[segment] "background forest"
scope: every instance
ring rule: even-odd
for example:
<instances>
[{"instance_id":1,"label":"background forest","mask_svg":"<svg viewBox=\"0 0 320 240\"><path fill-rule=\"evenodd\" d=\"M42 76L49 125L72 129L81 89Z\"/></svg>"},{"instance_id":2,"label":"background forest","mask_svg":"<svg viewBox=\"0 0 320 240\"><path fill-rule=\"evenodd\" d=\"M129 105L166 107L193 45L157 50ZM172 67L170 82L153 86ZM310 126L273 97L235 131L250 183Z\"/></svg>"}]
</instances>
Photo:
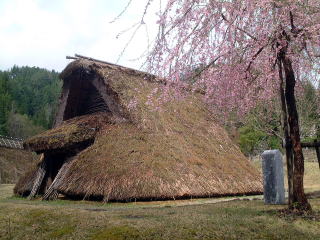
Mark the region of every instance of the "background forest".
<instances>
[{"instance_id":1,"label":"background forest","mask_svg":"<svg viewBox=\"0 0 320 240\"><path fill-rule=\"evenodd\" d=\"M62 86L62 82L58 76L58 72L48 70L35 67L20 67L14 66L10 71L0 71L0 135L4 135L22 138L26 138L48 129L52 126ZM270 106L258 106L248 114L241 119L230 117L230 122L225 122L225 126L235 141L239 144L242 151L247 155L256 155L267 149L272 149L281 148L282 135L281 120L281 110L279 107L278 99L274 99L274 105ZM315 87L311 82L305 81L299 88L297 96L301 127L301 134L303 141L310 141L320 136L320 117L317 111L317 104L319 104L319 88Z\"/></svg>"},{"instance_id":2,"label":"background forest","mask_svg":"<svg viewBox=\"0 0 320 240\"><path fill-rule=\"evenodd\" d=\"M282 149L283 130L281 123L282 120L280 99L274 99L272 105L265 105L259 106L259 105L242 119L237 119L233 125L236 126L236 138L243 153L247 155L257 155L267 149ZM320 138L320 115L317 109L320 102L319 86L315 87L313 83L305 79L298 88L296 95L297 105L299 116L301 139L304 142L309 142Z\"/></svg>"},{"instance_id":3,"label":"background forest","mask_svg":"<svg viewBox=\"0 0 320 240\"><path fill-rule=\"evenodd\" d=\"M13 137L24 138L31 136L51 127L52 125L62 85L57 72L35 67L20 67L14 66L10 71L0 71L0 135L5 135Z\"/></svg>"}]
</instances>

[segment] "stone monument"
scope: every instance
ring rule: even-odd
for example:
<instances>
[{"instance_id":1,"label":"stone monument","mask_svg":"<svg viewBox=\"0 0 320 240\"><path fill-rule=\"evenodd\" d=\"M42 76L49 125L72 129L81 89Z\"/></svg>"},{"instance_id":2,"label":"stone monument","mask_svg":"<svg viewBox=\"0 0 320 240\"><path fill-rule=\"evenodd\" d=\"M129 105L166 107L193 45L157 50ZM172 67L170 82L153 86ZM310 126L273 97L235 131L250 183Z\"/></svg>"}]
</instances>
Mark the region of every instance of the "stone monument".
<instances>
[{"instance_id":1,"label":"stone monument","mask_svg":"<svg viewBox=\"0 0 320 240\"><path fill-rule=\"evenodd\" d=\"M263 152L262 157L263 183L264 181L264 200L265 204L285 204L285 198L284 181L283 166L282 155L279 150L269 150Z\"/></svg>"}]
</instances>

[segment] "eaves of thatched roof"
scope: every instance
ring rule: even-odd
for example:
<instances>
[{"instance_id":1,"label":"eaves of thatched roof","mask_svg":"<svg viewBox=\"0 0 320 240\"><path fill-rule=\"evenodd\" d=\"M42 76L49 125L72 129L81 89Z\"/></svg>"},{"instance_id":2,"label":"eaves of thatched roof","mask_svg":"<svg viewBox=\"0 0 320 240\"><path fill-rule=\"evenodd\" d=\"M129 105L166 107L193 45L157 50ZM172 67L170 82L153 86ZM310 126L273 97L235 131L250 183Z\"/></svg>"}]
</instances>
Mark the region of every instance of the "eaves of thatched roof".
<instances>
[{"instance_id":1,"label":"eaves of thatched roof","mask_svg":"<svg viewBox=\"0 0 320 240\"><path fill-rule=\"evenodd\" d=\"M93 141L97 132L103 124L112 122L112 118L110 114L104 113L100 113L98 114L93 114L76 117L69 120L65 121L59 126L50 130L41 133L26 140L23 145L25 149L39 153L42 153L46 151L52 151L56 150L63 149L73 148L79 144L84 142Z\"/></svg>"}]
</instances>

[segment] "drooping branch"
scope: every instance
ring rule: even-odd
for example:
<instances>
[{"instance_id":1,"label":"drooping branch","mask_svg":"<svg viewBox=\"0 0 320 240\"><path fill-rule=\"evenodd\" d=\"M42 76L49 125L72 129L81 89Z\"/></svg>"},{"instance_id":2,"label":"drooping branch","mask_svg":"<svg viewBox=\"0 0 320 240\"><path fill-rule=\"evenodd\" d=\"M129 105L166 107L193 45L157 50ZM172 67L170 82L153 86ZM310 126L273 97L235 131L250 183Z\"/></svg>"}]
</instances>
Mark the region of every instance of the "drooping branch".
<instances>
[{"instance_id":1,"label":"drooping branch","mask_svg":"<svg viewBox=\"0 0 320 240\"><path fill-rule=\"evenodd\" d=\"M192 75L192 76L187 79L189 80L194 79L200 76L203 72L207 70L217 62L222 56L219 56L217 57L211 61L211 62L201 69L196 73Z\"/></svg>"},{"instance_id":2,"label":"drooping branch","mask_svg":"<svg viewBox=\"0 0 320 240\"><path fill-rule=\"evenodd\" d=\"M247 73L248 71L249 73L251 66L255 60L264 49L268 44L265 44L267 45L262 46L252 58L252 59L249 64L246 70Z\"/></svg>"},{"instance_id":3,"label":"drooping branch","mask_svg":"<svg viewBox=\"0 0 320 240\"><path fill-rule=\"evenodd\" d=\"M124 9L119 13L121 14L119 14L111 21L109 22L112 23L113 23L119 19L127 10L131 4L132 2L132 0L129 0L127 4Z\"/></svg>"},{"instance_id":4,"label":"drooping branch","mask_svg":"<svg viewBox=\"0 0 320 240\"><path fill-rule=\"evenodd\" d=\"M236 29L244 33L251 38L256 41L258 41L258 39L250 33L243 29L237 26ZM221 16L223 20L229 23L231 23L222 12L221 15Z\"/></svg>"}]
</instances>

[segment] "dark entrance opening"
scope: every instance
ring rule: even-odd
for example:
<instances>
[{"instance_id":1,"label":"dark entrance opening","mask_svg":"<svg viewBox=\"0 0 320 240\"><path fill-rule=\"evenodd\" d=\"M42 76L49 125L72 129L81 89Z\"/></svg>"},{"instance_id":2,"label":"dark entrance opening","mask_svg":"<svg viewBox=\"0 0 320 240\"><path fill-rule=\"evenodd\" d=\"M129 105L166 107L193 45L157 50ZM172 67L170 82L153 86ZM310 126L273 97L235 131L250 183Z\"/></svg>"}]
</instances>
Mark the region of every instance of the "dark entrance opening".
<instances>
[{"instance_id":1,"label":"dark entrance opening","mask_svg":"<svg viewBox=\"0 0 320 240\"><path fill-rule=\"evenodd\" d=\"M71 159L80 152L85 149L92 145L94 140L90 139L76 144L72 146L71 146L67 149L63 148L52 151L46 152L44 154L45 167L46 171L45 170L45 175L41 184L39 191L40 194L44 194L49 188L52 184L57 176L59 172L65 163Z\"/></svg>"},{"instance_id":2,"label":"dark entrance opening","mask_svg":"<svg viewBox=\"0 0 320 240\"><path fill-rule=\"evenodd\" d=\"M63 164L66 159L66 155L62 153L47 153L46 152L44 161L46 162L46 168L47 170L45 175L44 180L40 189L41 194L42 193L45 193L54 180L59 171Z\"/></svg>"},{"instance_id":3,"label":"dark entrance opening","mask_svg":"<svg viewBox=\"0 0 320 240\"><path fill-rule=\"evenodd\" d=\"M75 117L98 112L110 112L109 108L101 95L94 85L93 87L92 81L96 75L91 74L83 73L83 71L79 71L78 73L73 75L70 83L70 90L64 114L63 120L67 120Z\"/></svg>"}]
</instances>

